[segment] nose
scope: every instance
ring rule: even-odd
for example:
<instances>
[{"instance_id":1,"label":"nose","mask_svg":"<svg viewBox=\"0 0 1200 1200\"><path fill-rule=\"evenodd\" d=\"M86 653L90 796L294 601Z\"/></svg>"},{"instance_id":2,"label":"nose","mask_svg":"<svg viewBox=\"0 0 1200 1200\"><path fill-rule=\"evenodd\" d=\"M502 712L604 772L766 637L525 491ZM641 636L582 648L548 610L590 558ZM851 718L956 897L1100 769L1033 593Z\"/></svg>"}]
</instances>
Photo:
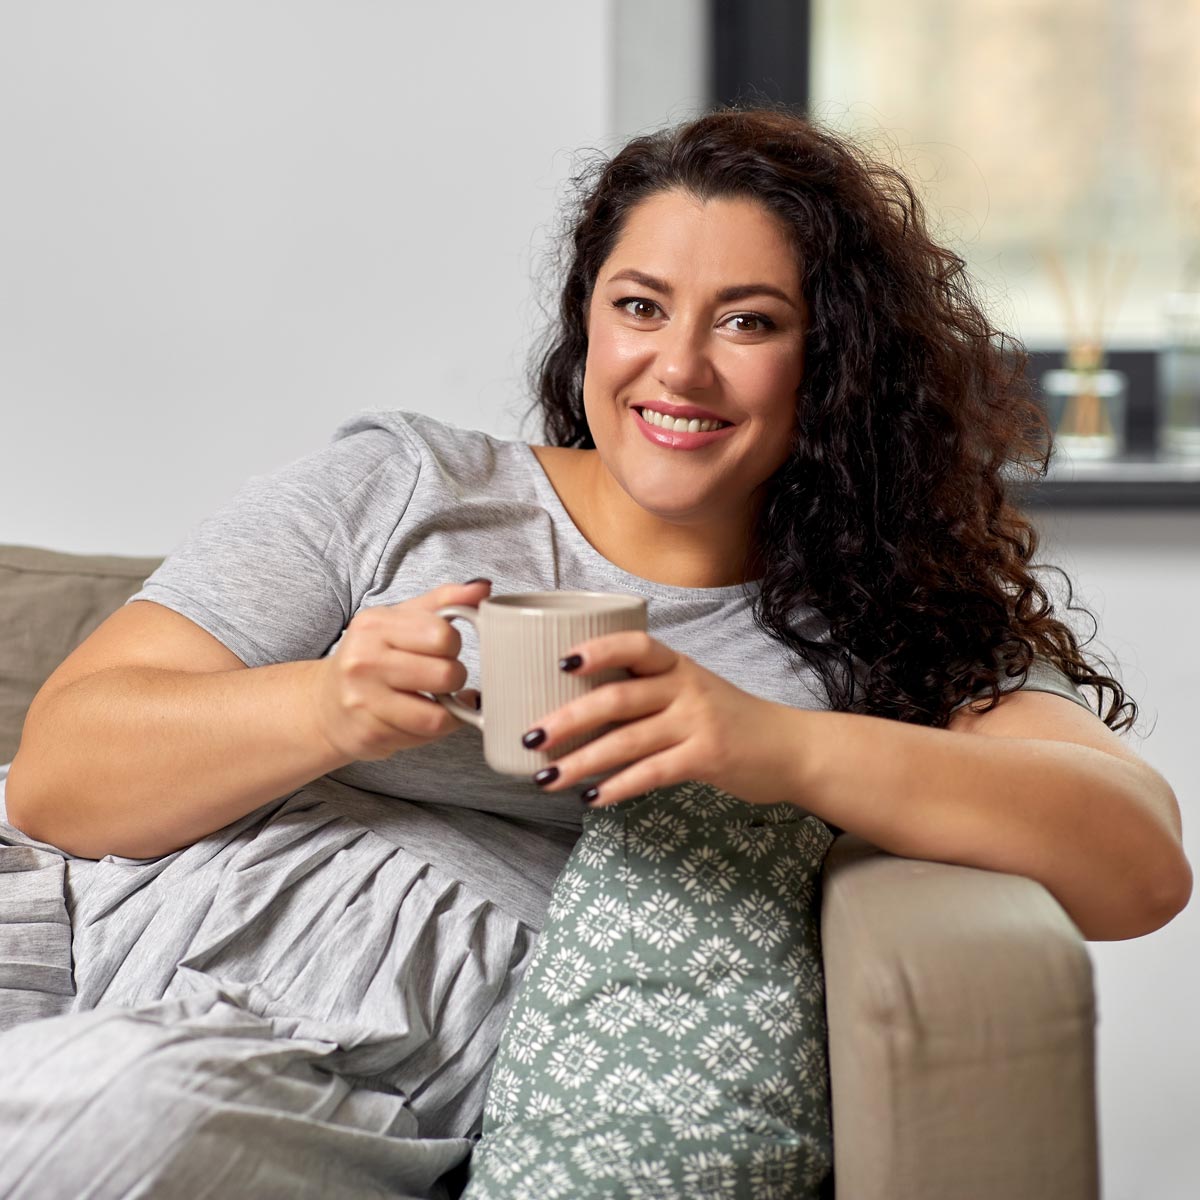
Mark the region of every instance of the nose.
<instances>
[{"instance_id":1,"label":"nose","mask_svg":"<svg viewBox=\"0 0 1200 1200\"><path fill-rule=\"evenodd\" d=\"M667 391L679 394L706 388L713 384L714 374L709 354L707 325L697 322L687 322L677 317L659 331L656 341L655 377Z\"/></svg>"}]
</instances>

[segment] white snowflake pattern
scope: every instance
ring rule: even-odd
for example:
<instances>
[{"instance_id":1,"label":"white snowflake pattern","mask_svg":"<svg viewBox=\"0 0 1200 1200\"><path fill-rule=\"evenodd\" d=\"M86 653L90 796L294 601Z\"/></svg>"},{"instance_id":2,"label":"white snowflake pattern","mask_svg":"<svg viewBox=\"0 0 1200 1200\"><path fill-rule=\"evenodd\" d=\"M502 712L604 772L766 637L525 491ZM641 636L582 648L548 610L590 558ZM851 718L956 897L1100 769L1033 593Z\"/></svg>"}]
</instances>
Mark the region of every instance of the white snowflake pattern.
<instances>
[{"instance_id":1,"label":"white snowflake pattern","mask_svg":"<svg viewBox=\"0 0 1200 1200\"><path fill-rule=\"evenodd\" d=\"M547 1157L543 1148L540 1158L530 1167L521 1184L521 1195L537 1196L541 1200L563 1200L576 1194L576 1188L566 1165L553 1157Z\"/></svg>"},{"instance_id":2,"label":"white snowflake pattern","mask_svg":"<svg viewBox=\"0 0 1200 1200\"><path fill-rule=\"evenodd\" d=\"M588 881L582 876L574 872L566 872L557 882L547 909L547 917L553 921L560 921L573 911L588 888Z\"/></svg>"},{"instance_id":3,"label":"white snowflake pattern","mask_svg":"<svg viewBox=\"0 0 1200 1200\"><path fill-rule=\"evenodd\" d=\"M518 1062L524 1064L530 1063L554 1035L554 1024L546 1014L532 1009L525 1009L510 1028L506 1047L508 1054Z\"/></svg>"},{"instance_id":4,"label":"white snowflake pattern","mask_svg":"<svg viewBox=\"0 0 1200 1200\"><path fill-rule=\"evenodd\" d=\"M588 1005L586 1014L589 1025L605 1036L618 1038L641 1020L643 1012L643 1001L638 987L619 981L610 981L597 991Z\"/></svg>"},{"instance_id":5,"label":"white snowflake pattern","mask_svg":"<svg viewBox=\"0 0 1200 1200\"><path fill-rule=\"evenodd\" d=\"M759 862L771 852L777 840L778 834L775 828L755 823L740 824L729 824L725 831L726 836L732 848L740 852L754 862Z\"/></svg>"},{"instance_id":6,"label":"white snowflake pattern","mask_svg":"<svg viewBox=\"0 0 1200 1200\"><path fill-rule=\"evenodd\" d=\"M556 1004L564 1005L581 994L592 972L592 968L585 956L574 948L567 946L558 949L549 960L539 981L540 990Z\"/></svg>"},{"instance_id":7,"label":"white snowflake pattern","mask_svg":"<svg viewBox=\"0 0 1200 1200\"><path fill-rule=\"evenodd\" d=\"M771 1037L777 1039L790 1036L801 1026L801 1016L792 990L778 984L770 983L756 989L747 996L743 1006L747 1017Z\"/></svg>"},{"instance_id":8,"label":"white snowflake pattern","mask_svg":"<svg viewBox=\"0 0 1200 1200\"><path fill-rule=\"evenodd\" d=\"M571 1157L590 1180L621 1172L632 1156L633 1148L628 1140L619 1130L601 1131L580 1139L570 1147Z\"/></svg>"},{"instance_id":9,"label":"white snowflake pattern","mask_svg":"<svg viewBox=\"0 0 1200 1200\"><path fill-rule=\"evenodd\" d=\"M749 1032L732 1022L726 1022L715 1026L700 1042L697 1051L706 1067L720 1079L728 1081L742 1078L755 1068L763 1053Z\"/></svg>"},{"instance_id":10,"label":"white snowflake pattern","mask_svg":"<svg viewBox=\"0 0 1200 1200\"><path fill-rule=\"evenodd\" d=\"M704 1002L677 984L666 984L648 1003L650 1010L650 1019L660 1031L666 1033L677 1041L705 1020L707 1012Z\"/></svg>"},{"instance_id":11,"label":"white snowflake pattern","mask_svg":"<svg viewBox=\"0 0 1200 1200\"><path fill-rule=\"evenodd\" d=\"M634 931L651 946L658 950L670 950L687 940L693 933L697 924L697 915L683 903L680 897L660 889L633 911L631 918Z\"/></svg>"},{"instance_id":12,"label":"white snowflake pattern","mask_svg":"<svg viewBox=\"0 0 1200 1200\"><path fill-rule=\"evenodd\" d=\"M687 971L697 984L715 997L722 997L740 986L749 971L750 963L745 955L732 940L719 936L713 936L702 940L688 959Z\"/></svg>"},{"instance_id":13,"label":"white snowflake pattern","mask_svg":"<svg viewBox=\"0 0 1200 1200\"><path fill-rule=\"evenodd\" d=\"M816 896L816 883L813 875L799 857L793 854L787 854L779 858L768 873L768 879L777 894L787 897L800 913L808 913L813 907Z\"/></svg>"},{"instance_id":14,"label":"white snowflake pattern","mask_svg":"<svg viewBox=\"0 0 1200 1200\"><path fill-rule=\"evenodd\" d=\"M819 870L822 866L834 839L832 832L826 824L814 815L804 818L796 844L797 850L814 871Z\"/></svg>"},{"instance_id":15,"label":"white snowflake pattern","mask_svg":"<svg viewBox=\"0 0 1200 1200\"><path fill-rule=\"evenodd\" d=\"M800 1094L791 1079L784 1074L776 1073L756 1083L750 1090L750 1099L755 1108L775 1119L788 1125L793 1125L803 1115L803 1104Z\"/></svg>"},{"instance_id":16,"label":"white snowflake pattern","mask_svg":"<svg viewBox=\"0 0 1200 1200\"><path fill-rule=\"evenodd\" d=\"M800 1170L799 1154L795 1147L776 1143L768 1143L756 1149L749 1167L751 1193L759 1200L788 1200L795 1195L798 1189Z\"/></svg>"},{"instance_id":17,"label":"white snowflake pattern","mask_svg":"<svg viewBox=\"0 0 1200 1200\"><path fill-rule=\"evenodd\" d=\"M678 1191L667 1164L660 1160L639 1159L629 1164L626 1179L630 1200L677 1200Z\"/></svg>"},{"instance_id":18,"label":"white snowflake pattern","mask_svg":"<svg viewBox=\"0 0 1200 1200\"><path fill-rule=\"evenodd\" d=\"M577 848L580 862L589 867L600 868L622 850L623 836L621 825L615 821L589 829L587 837L581 838Z\"/></svg>"},{"instance_id":19,"label":"white snowflake pattern","mask_svg":"<svg viewBox=\"0 0 1200 1200\"><path fill-rule=\"evenodd\" d=\"M636 1042L632 1048L632 1052L628 1055L645 1067L653 1067L663 1058L663 1051L655 1044L653 1040L643 1034L638 1037Z\"/></svg>"},{"instance_id":20,"label":"white snowflake pattern","mask_svg":"<svg viewBox=\"0 0 1200 1200\"><path fill-rule=\"evenodd\" d=\"M725 1122L706 1120L698 1114L677 1113L666 1116L664 1121L676 1139L680 1141L714 1141L725 1138L729 1132Z\"/></svg>"},{"instance_id":21,"label":"white snowflake pattern","mask_svg":"<svg viewBox=\"0 0 1200 1200\"><path fill-rule=\"evenodd\" d=\"M566 1115L560 1099L549 1093L533 1090L525 1107L525 1115L531 1118L536 1118L554 1115Z\"/></svg>"},{"instance_id":22,"label":"white snowflake pattern","mask_svg":"<svg viewBox=\"0 0 1200 1200\"><path fill-rule=\"evenodd\" d=\"M700 1151L683 1159L682 1174L686 1194L715 1198L737 1195L737 1172L734 1160L730 1154L715 1149Z\"/></svg>"},{"instance_id":23,"label":"white snowflake pattern","mask_svg":"<svg viewBox=\"0 0 1200 1200\"><path fill-rule=\"evenodd\" d=\"M623 1061L597 1083L595 1102L599 1108L610 1113L642 1113L651 1111L649 1098L653 1091L650 1078L644 1070Z\"/></svg>"},{"instance_id":24,"label":"white snowflake pattern","mask_svg":"<svg viewBox=\"0 0 1200 1200\"><path fill-rule=\"evenodd\" d=\"M656 1086L658 1093L657 1106L670 1115L677 1117L687 1117L692 1120L702 1118L712 1111L721 1098L721 1092L709 1078L685 1065L679 1065L658 1080Z\"/></svg>"},{"instance_id":25,"label":"white snowflake pattern","mask_svg":"<svg viewBox=\"0 0 1200 1200\"><path fill-rule=\"evenodd\" d=\"M487 1112L489 1123L507 1123L514 1115L521 1091L521 1081L516 1072L505 1066L497 1066L493 1072L489 1082L487 1096Z\"/></svg>"},{"instance_id":26,"label":"white snowflake pattern","mask_svg":"<svg viewBox=\"0 0 1200 1200\"><path fill-rule=\"evenodd\" d=\"M828 1072L827 1050L825 1042L815 1037L806 1037L798 1042L791 1056L791 1064L795 1072L797 1083L814 1101L822 1101L827 1094Z\"/></svg>"},{"instance_id":27,"label":"white snowflake pattern","mask_svg":"<svg viewBox=\"0 0 1200 1200\"><path fill-rule=\"evenodd\" d=\"M547 1069L549 1075L564 1088L577 1089L590 1080L607 1057L607 1053L596 1041L585 1034L569 1034L551 1052Z\"/></svg>"},{"instance_id":28,"label":"white snowflake pattern","mask_svg":"<svg viewBox=\"0 0 1200 1200\"><path fill-rule=\"evenodd\" d=\"M594 904L579 913L576 924L576 929L581 939L588 945L596 949L607 950L624 934L628 921L628 909L625 903L616 896L604 894Z\"/></svg>"},{"instance_id":29,"label":"white snowflake pattern","mask_svg":"<svg viewBox=\"0 0 1200 1200\"><path fill-rule=\"evenodd\" d=\"M734 926L740 934L753 944L760 947L771 948L780 942L791 923L785 920L781 906L760 891L756 890L738 902L731 916Z\"/></svg>"},{"instance_id":30,"label":"white snowflake pattern","mask_svg":"<svg viewBox=\"0 0 1200 1200\"><path fill-rule=\"evenodd\" d=\"M677 848L688 833L686 822L676 815L660 810L650 812L632 824L629 833L629 849L652 862L660 862Z\"/></svg>"},{"instance_id":31,"label":"white snowflake pattern","mask_svg":"<svg viewBox=\"0 0 1200 1200\"><path fill-rule=\"evenodd\" d=\"M738 800L730 794L703 783L695 782L682 785L675 793L676 802L683 811L695 816L716 816L727 812L742 802Z\"/></svg>"},{"instance_id":32,"label":"white snowflake pattern","mask_svg":"<svg viewBox=\"0 0 1200 1200\"><path fill-rule=\"evenodd\" d=\"M714 904L727 894L737 879L737 871L720 852L707 845L688 853L673 874L688 894L708 904Z\"/></svg>"},{"instance_id":33,"label":"white snowflake pattern","mask_svg":"<svg viewBox=\"0 0 1200 1200\"><path fill-rule=\"evenodd\" d=\"M785 971L794 982L797 998L806 1005L824 1005L824 980L818 947L800 944L790 949L783 963Z\"/></svg>"}]
</instances>

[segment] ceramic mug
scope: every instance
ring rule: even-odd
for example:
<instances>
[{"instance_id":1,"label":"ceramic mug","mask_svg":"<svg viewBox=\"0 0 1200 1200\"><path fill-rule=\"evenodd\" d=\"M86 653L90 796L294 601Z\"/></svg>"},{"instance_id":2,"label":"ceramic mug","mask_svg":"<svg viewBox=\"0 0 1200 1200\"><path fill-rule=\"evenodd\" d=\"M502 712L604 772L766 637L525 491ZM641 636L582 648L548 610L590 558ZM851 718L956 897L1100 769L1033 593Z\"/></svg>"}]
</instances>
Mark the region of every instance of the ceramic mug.
<instances>
[{"instance_id":1,"label":"ceramic mug","mask_svg":"<svg viewBox=\"0 0 1200 1200\"><path fill-rule=\"evenodd\" d=\"M433 696L456 717L482 731L485 762L498 773L528 777L549 763L616 727L611 723L555 745L551 753L524 748L521 737L547 714L602 684L632 677L626 668L612 668L582 677L559 669L558 662L578 643L619 631L647 629L647 600L634 594L582 591L544 591L495 595L485 598L478 606L452 605L439 608L436 614L448 620L463 618L475 628L480 644L482 711L470 710L450 693Z\"/></svg>"}]
</instances>

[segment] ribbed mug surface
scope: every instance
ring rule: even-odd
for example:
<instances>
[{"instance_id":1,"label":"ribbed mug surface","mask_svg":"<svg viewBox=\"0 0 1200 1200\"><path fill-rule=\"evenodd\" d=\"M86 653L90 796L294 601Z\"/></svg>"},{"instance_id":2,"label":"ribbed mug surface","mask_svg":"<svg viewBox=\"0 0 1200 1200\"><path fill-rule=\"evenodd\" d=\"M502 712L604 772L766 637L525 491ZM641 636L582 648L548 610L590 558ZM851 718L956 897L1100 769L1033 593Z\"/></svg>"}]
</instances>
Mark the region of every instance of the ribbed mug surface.
<instances>
[{"instance_id":1,"label":"ribbed mug surface","mask_svg":"<svg viewBox=\"0 0 1200 1200\"><path fill-rule=\"evenodd\" d=\"M612 668L582 677L561 670L557 663L578 643L619 631L647 629L647 600L631 594L579 591L549 591L492 596L483 600L476 611L467 606L447 606L438 615L463 617L475 625L479 635L482 713L470 713L471 722L482 729L485 762L499 773L529 776L549 763L616 727L609 723L554 746L550 753L524 748L520 738L544 716L603 683L632 677L626 668ZM456 704L450 711L466 718L466 711Z\"/></svg>"}]
</instances>

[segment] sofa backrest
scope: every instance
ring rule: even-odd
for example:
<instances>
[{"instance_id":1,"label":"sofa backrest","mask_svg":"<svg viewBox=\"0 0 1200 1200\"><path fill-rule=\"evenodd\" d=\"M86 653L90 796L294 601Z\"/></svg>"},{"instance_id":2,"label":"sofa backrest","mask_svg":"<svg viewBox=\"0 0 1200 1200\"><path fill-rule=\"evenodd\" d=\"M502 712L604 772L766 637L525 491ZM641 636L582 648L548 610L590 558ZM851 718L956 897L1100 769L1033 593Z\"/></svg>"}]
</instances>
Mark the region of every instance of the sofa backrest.
<instances>
[{"instance_id":1,"label":"sofa backrest","mask_svg":"<svg viewBox=\"0 0 1200 1200\"><path fill-rule=\"evenodd\" d=\"M63 660L105 619L137 591L162 560L154 558L70 554L35 547L0 545L0 763L7 763L14 757L27 710L39 688Z\"/></svg>"}]
</instances>

